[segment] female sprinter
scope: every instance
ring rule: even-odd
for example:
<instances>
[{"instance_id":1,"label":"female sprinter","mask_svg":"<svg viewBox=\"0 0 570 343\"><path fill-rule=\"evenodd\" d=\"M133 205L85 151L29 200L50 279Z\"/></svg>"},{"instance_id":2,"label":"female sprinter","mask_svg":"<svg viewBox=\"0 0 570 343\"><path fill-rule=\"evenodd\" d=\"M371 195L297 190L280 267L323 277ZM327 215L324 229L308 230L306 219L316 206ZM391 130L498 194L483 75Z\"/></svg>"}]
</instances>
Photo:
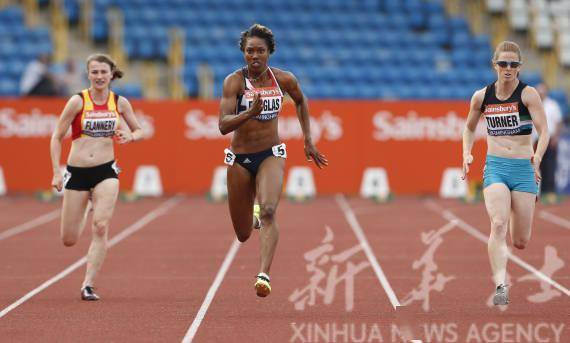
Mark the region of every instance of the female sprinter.
<instances>
[{"instance_id":1,"label":"female sprinter","mask_svg":"<svg viewBox=\"0 0 570 343\"><path fill-rule=\"evenodd\" d=\"M469 171L469 166L473 160L471 152L474 141L474 132L482 114L487 122L487 155L484 173L484 195L486 208L491 222L491 231L488 243L488 252L496 290L493 301L495 305L506 305L509 301L507 286L505 282L507 261L509 252L506 242L506 235L509 228L513 245L519 249L524 249L531 237L531 227L540 178L540 164L549 140L549 136L543 106L538 92L518 79L522 63L520 47L515 43L506 41L499 44L495 51L492 62L497 75L497 81L475 92L471 100L470 108L463 136L463 178ZM534 152L530 137L534 124L539 136L537 148Z\"/></svg>"},{"instance_id":2,"label":"female sprinter","mask_svg":"<svg viewBox=\"0 0 570 343\"><path fill-rule=\"evenodd\" d=\"M119 190L118 174L119 170L114 159L113 137L117 137L118 142L122 144L143 139L143 132L127 99L117 95L109 89L111 81L122 77L123 73L109 56L102 54L94 54L87 59L87 68L90 87L71 97L63 110L51 140L51 156L53 171L52 186L59 191L64 188L61 224L61 238L65 246L74 246L83 230L88 210L88 198L92 198L93 219L92 224L92 241L88 252L86 273L81 290L81 298L88 301L99 300L98 295L94 292L95 280L104 260L107 250L107 242L110 220L114 210ZM63 176L60 171L60 163L62 140L71 125L72 145L67 161L67 169ZM130 130L119 130L120 118L124 118Z\"/></svg>"},{"instance_id":3,"label":"female sprinter","mask_svg":"<svg viewBox=\"0 0 570 343\"><path fill-rule=\"evenodd\" d=\"M283 105L283 95L287 92L294 102L304 137L304 148L306 157L320 168L329 164L324 155L320 154L311 140L309 116L307 100L293 74L268 65L269 57L275 50L274 36L271 30L259 24L255 24L241 34L240 49L244 54L246 66L228 75L223 84L223 93L220 106L219 128L222 134L234 132L230 149L225 150L225 163L229 165L227 175L229 209L236 236L240 242L245 242L250 236L253 228L260 229L261 245L261 259L260 270L255 283L256 294L261 297L269 295L271 291L269 273L279 235L275 216L282 189L286 151L285 144L279 141L277 119ZM256 196L259 203L259 213L255 219L252 212Z\"/></svg>"}]
</instances>

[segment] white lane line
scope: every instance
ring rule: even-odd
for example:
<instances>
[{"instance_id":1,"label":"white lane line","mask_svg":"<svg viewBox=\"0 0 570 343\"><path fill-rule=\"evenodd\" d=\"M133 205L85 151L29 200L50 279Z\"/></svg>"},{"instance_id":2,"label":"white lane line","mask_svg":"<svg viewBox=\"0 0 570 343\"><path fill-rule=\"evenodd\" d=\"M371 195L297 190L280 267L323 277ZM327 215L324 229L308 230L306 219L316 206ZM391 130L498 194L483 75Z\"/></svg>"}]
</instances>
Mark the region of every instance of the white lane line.
<instances>
[{"instance_id":1,"label":"white lane line","mask_svg":"<svg viewBox=\"0 0 570 343\"><path fill-rule=\"evenodd\" d=\"M487 244L488 238L477 229L462 220L450 211L443 209L432 201L428 201L427 207L436 212L449 221L455 220L458 227L483 243ZM568 296L570 296L570 291L565 287L555 281L512 253L509 248L508 258L521 267L532 273L541 280L548 283Z\"/></svg>"},{"instance_id":2,"label":"white lane line","mask_svg":"<svg viewBox=\"0 0 570 343\"><path fill-rule=\"evenodd\" d=\"M542 210L541 212L540 210L539 216L540 218L555 224L564 228L570 230L570 221L546 211Z\"/></svg>"},{"instance_id":3,"label":"white lane line","mask_svg":"<svg viewBox=\"0 0 570 343\"><path fill-rule=\"evenodd\" d=\"M182 341L184 343L188 343L192 341L196 334L216 293L224 278L226 273L230 266L240 246L240 242L235 238L211 286L208 291L200 308L196 315L193 322L189 328Z\"/></svg>"},{"instance_id":4,"label":"white lane line","mask_svg":"<svg viewBox=\"0 0 570 343\"><path fill-rule=\"evenodd\" d=\"M27 231L44 224L49 222L59 217L60 209L55 209L57 210L52 211L34 219L27 222L8 229L0 233L0 241L16 235Z\"/></svg>"},{"instance_id":5,"label":"white lane line","mask_svg":"<svg viewBox=\"0 0 570 343\"><path fill-rule=\"evenodd\" d=\"M109 248L111 248L122 240L128 237L171 209L183 199L182 197L174 197L164 201L161 205L150 212L112 238L109 242ZM24 303L47 288L65 277L87 262L86 255L61 272L28 293L21 298L4 309L0 313L0 319L16 308Z\"/></svg>"},{"instance_id":6,"label":"white lane line","mask_svg":"<svg viewBox=\"0 0 570 343\"><path fill-rule=\"evenodd\" d=\"M351 227L360 243L378 279L389 299L394 309L397 307L402 306L395 294L384 272L371 248L363 231L354 213L345 198L343 194L338 194L335 198L339 206L343 212L347 221Z\"/></svg>"}]
</instances>

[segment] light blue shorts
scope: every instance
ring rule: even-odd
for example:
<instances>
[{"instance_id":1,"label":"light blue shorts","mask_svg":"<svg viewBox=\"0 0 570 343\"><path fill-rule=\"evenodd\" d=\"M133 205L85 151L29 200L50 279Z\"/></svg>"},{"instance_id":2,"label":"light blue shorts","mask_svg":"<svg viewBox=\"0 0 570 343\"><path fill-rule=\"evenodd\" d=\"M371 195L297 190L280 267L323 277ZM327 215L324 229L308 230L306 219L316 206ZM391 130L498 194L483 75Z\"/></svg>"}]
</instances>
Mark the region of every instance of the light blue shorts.
<instances>
[{"instance_id":1,"label":"light blue shorts","mask_svg":"<svg viewBox=\"0 0 570 343\"><path fill-rule=\"evenodd\" d=\"M491 155L487 155L483 178L484 180L484 188L485 188L494 183L502 183L506 185L510 191L516 191L538 194L538 186L535 180L535 176L533 167L529 159L505 158Z\"/></svg>"}]
</instances>

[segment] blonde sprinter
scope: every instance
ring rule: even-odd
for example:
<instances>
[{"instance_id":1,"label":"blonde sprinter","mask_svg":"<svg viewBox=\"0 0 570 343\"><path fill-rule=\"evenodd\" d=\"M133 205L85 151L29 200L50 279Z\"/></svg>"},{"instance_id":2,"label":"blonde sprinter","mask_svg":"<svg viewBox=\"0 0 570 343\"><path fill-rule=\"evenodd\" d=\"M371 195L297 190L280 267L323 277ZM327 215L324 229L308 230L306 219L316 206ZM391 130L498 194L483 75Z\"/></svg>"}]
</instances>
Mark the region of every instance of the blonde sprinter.
<instances>
[{"instance_id":1,"label":"blonde sprinter","mask_svg":"<svg viewBox=\"0 0 570 343\"><path fill-rule=\"evenodd\" d=\"M521 51L516 43L505 41L497 46L492 62L497 75L497 80L486 87L475 92L472 98L463 138L463 178L469 171L469 166L473 160L471 153L474 140L474 133L479 119L483 115L487 124L487 154L484 172L484 193L485 203L491 223L491 231L488 243L488 251L496 293L493 300L495 305L506 305L509 301L506 280L506 270L508 254L506 235L509 228L513 245L519 249L524 249L530 239L533 216L540 178L540 164L549 140L549 136L544 111L540 97L536 90L518 79L522 64ZM539 136L537 148L534 152L530 137L534 125Z\"/></svg>"},{"instance_id":2,"label":"blonde sprinter","mask_svg":"<svg viewBox=\"0 0 570 343\"><path fill-rule=\"evenodd\" d=\"M114 137L122 144L138 141L143 138L142 130L127 99L110 91L110 81L122 77L123 73L109 56L101 54L94 54L87 59L87 68L90 87L71 97L64 108L52 137L50 146L53 171L52 186L59 191L64 189L61 223L61 238L65 246L75 245L83 230L88 211L88 201L91 194L93 215L92 226L92 238L87 257L87 268L81 291L81 299L86 300L100 300L94 290L96 278L106 255L109 223L114 210L119 190L118 169L114 155ZM60 164L62 141L70 126L72 130L72 143L64 176L60 171ZM130 130L119 129L123 118Z\"/></svg>"}]
</instances>

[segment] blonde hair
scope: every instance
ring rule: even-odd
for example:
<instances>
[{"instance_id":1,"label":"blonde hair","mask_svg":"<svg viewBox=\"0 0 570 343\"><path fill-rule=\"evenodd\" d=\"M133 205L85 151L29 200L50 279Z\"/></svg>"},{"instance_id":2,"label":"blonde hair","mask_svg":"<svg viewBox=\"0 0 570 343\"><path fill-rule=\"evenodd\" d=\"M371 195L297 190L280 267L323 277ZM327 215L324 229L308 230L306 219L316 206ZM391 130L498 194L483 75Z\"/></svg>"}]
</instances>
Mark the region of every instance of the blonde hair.
<instances>
[{"instance_id":1,"label":"blonde hair","mask_svg":"<svg viewBox=\"0 0 570 343\"><path fill-rule=\"evenodd\" d=\"M496 62L500 53L505 52L513 52L517 54L518 56L519 62L522 62L522 56L520 48L518 44L514 42L510 41L504 41L500 43L499 43L496 48L493 57L493 62Z\"/></svg>"},{"instance_id":2,"label":"blonde hair","mask_svg":"<svg viewBox=\"0 0 570 343\"><path fill-rule=\"evenodd\" d=\"M117 67L116 63L109 55L100 53L90 55L87 59L86 64L88 70L90 62L94 61L108 64L110 67L112 76L112 80L119 79L124 75L124 72Z\"/></svg>"}]
</instances>

